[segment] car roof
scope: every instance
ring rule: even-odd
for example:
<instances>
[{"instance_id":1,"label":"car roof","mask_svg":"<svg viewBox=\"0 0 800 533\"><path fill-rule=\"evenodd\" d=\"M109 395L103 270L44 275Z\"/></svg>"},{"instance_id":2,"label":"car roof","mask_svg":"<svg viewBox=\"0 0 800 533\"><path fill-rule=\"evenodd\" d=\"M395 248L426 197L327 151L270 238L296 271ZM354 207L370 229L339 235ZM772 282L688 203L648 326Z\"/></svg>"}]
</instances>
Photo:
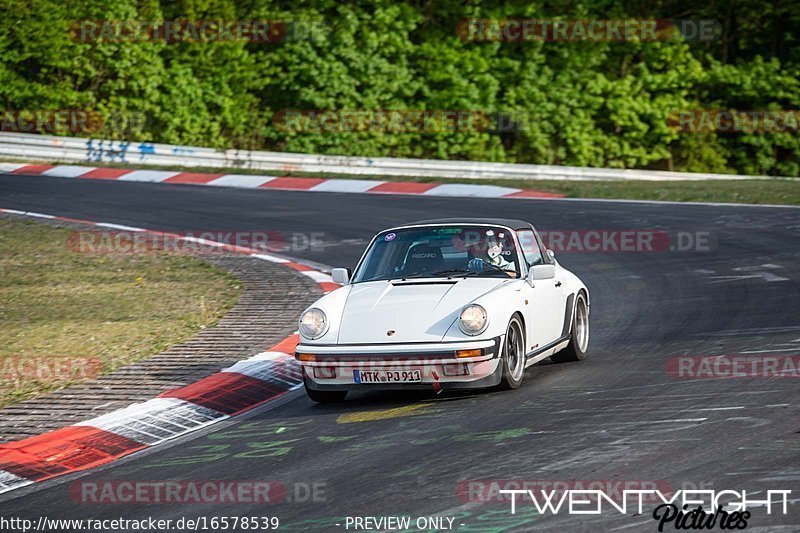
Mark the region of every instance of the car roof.
<instances>
[{"instance_id":1,"label":"car roof","mask_svg":"<svg viewBox=\"0 0 800 533\"><path fill-rule=\"evenodd\" d=\"M533 225L527 222L517 219L491 218L483 218L464 217L460 218L451 218L431 219L412 222L395 227L395 229L411 226L448 224L459 225L467 225L474 224L503 226L514 230L523 229L534 229Z\"/></svg>"}]
</instances>

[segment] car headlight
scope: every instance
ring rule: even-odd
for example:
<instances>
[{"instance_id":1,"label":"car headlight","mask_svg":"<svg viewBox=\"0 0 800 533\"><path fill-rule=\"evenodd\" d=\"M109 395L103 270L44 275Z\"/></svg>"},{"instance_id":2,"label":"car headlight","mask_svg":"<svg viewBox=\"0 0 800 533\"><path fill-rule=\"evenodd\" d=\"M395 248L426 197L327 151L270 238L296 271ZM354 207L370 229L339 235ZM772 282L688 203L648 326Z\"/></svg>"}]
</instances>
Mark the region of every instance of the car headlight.
<instances>
[{"instance_id":1,"label":"car headlight","mask_svg":"<svg viewBox=\"0 0 800 533\"><path fill-rule=\"evenodd\" d=\"M314 339L320 337L326 332L328 325L327 317L322 310L316 308L312 308L305 311L301 316L299 320L299 331L305 338Z\"/></svg>"},{"instance_id":2,"label":"car headlight","mask_svg":"<svg viewBox=\"0 0 800 533\"><path fill-rule=\"evenodd\" d=\"M481 305L475 304L471 304L464 307L459 318L459 326L462 332L468 335L477 335L481 333L485 330L488 323L488 316L486 310Z\"/></svg>"}]
</instances>

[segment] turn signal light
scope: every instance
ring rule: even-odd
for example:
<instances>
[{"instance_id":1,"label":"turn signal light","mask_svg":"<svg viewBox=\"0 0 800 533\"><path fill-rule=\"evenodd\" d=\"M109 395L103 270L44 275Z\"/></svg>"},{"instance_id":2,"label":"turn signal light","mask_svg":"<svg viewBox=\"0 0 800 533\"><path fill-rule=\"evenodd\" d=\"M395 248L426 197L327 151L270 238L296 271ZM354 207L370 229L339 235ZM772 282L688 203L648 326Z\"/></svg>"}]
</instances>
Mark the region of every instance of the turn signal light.
<instances>
[{"instance_id":1,"label":"turn signal light","mask_svg":"<svg viewBox=\"0 0 800 533\"><path fill-rule=\"evenodd\" d=\"M482 349L472 349L470 350L460 350L456 351L456 358L465 358L478 357L482 355Z\"/></svg>"},{"instance_id":2,"label":"turn signal light","mask_svg":"<svg viewBox=\"0 0 800 533\"><path fill-rule=\"evenodd\" d=\"M295 355L298 361L307 362L314 362L316 361L316 357L312 354L299 353Z\"/></svg>"}]
</instances>

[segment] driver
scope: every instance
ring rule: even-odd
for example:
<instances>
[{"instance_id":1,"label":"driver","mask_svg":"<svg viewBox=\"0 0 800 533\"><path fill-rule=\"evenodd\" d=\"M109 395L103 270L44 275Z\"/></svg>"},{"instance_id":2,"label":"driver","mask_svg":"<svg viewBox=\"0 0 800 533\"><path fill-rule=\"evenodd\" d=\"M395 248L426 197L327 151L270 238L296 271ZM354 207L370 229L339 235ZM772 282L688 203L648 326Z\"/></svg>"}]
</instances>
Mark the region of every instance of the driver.
<instances>
[{"instance_id":1,"label":"driver","mask_svg":"<svg viewBox=\"0 0 800 533\"><path fill-rule=\"evenodd\" d=\"M509 275L514 275L515 271L514 263L507 261L504 256L503 251L503 243L504 233L500 233L495 237L494 232L490 230L486 232L486 237L481 245L473 248L473 252L477 252L476 256L469 261L467 266L468 270L475 272L481 272L491 269L504 271ZM478 253L484 257L477 257Z\"/></svg>"}]
</instances>

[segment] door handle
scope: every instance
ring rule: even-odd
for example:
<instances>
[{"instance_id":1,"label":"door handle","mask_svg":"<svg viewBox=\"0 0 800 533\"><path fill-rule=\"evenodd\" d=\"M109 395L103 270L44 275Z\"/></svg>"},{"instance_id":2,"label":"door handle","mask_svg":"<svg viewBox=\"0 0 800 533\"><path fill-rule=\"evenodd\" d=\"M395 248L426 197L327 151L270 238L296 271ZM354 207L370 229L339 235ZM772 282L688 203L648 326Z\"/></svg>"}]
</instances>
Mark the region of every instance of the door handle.
<instances>
[{"instance_id":1,"label":"door handle","mask_svg":"<svg viewBox=\"0 0 800 533\"><path fill-rule=\"evenodd\" d=\"M563 284L559 281L557 281L555 285L555 287L559 287Z\"/></svg>"}]
</instances>

